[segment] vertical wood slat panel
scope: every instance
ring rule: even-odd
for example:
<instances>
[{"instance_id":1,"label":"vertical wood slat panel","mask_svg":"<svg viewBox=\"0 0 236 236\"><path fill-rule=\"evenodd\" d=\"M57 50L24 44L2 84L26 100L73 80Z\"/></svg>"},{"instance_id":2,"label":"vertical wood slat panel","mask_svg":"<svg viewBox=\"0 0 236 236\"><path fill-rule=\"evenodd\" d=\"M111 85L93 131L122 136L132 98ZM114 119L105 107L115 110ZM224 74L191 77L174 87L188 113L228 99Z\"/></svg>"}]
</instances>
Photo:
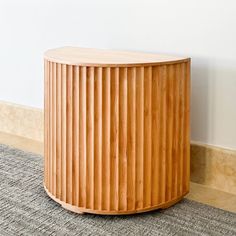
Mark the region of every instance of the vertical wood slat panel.
<instances>
[{"instance_id":1,"label":"vertical wood slat panel","mask_svg":"<svg viewBox=\"0 0 236 236\"><path fill-rule=\"evenodd\" d=\"M190 129L191 131L190 122L190 109L191 91L191 68L190 61L186 62L187 67L186 71L187 81L187 92L186 97L187 101L188 101L186 105L187 109L186 126L186 136L187 154L187 159L186 164L187 168L186 183L186 192L188 192L190 188Z\"/></svg>"},{"instance_id":2,"label":"vertical wood slat panel","mask_svg":"<svg viewBox=\"0 0 236 236\"><path fill-rule=\"evenodd\" d=\"M180 174L180 168L179 170L180 165L179 160L179 151L180 133L180 129L179 125L180 121L179 113L180 95L180 64L177 64L175 67L176 72L175 79L175 87L174 85L175 92L175 96L174 94L175 99L174 114L175 114L174 123L175 123L173 144L174 146L173 151L174 149L174 157L173 155L174 161L174 166L175 166L173 174L173 180L174 184L173 193L172 191L173 198L176 198L178 195L178 190Z\"/></svg>"},{"instance_id":3,"label":"vertical wood slat panel","mask_svg":"<svg viewBox=\"0 0 236 236\"><path fill-rule=\"evenodd\" d=\"M67 143L67 138L66 140L67 134L67 111L66 107L67 89L67 69L66 65L62 65L62 96L61 100L62 106L62 116L61 120L62 124L62 133L61 137L62 151L62 201L66 202L67 193L66 189L67 179L66 171L67 165L67 147L66 149Z\"/></svg>"},{"instance_id":4,"label":"vertical wood slat panel","mask_svg":"<svg viewBox=\"0 0 236 236\"><path fill-rule=\"evenodd\" d=\"M189 99L190 88L189 79L190 69L188 63L148 67L118 68L99 68L67 65L50 62L45 62L45 69L45 120L45 184L50 192L55 196L65 202L79 207L101 211L133 211L154 206L175 199L189 190Z\"/></svg>"},{"instance_id":5,"label":"vertical wood slat panel","mask_svg":"<svg viewBox=\"0 0 236 236\"><path fill-rule=\"evenodd\" d=\"M102 200L102 68L97 68L95 69L94 80L94 209L99 210L101 210Z\"/></svg>"},{"instance_id":6,"label":"vertical wood slat panel","mask_svg":"<svg viewBox=\"0 0 236 236\"><path fill-rule=\"evenodd\" d=\"M136 68L128 68L127 85L127 209L129 210L133 210L135 209L136 193L135 183L136 161L135 155L136 155L135 149L136 139L136 87Z\"/></svg>"},{"instance_id":7,"label":"vertical wood slat panel","mask_svg":"<svg viewBox=\"0 0 236 236\"><path fill-rule=\"evenodd\" d=\"M52 62L50 62L50 67L49 72L50 74L49 79L50 83L49 100L50 105L48 106L50 107L49 112L49 128L50 126L49 135L50 143L49 148L50 152L49 157L49 188L52 193L53 191L53 122L52 124L53 118L52 120L53 106L52 100L53 92L53 86L52 82L53 78L53 69Z\"/></svg>"},{"instance_id":8,"label":"vertical wood slat panel","mask_svg":"<svg viewBox=\"0 0 236 236\"><path fill-rule=\"evenodd\" d=\"M110 197L111 201L110 209L118 211L119 201L119 195L118 197L119 191L119 68L112 68L111 71L111 105L112 103L111 110L111 142L111 157L110 155L111 161L111 179L110 183L111 187L111 193Z\"/></svg>"},{"instance_id":9,"label":"vertical wood slat panel","mask_svg":"<svg viewBox=\"0 0 236 236\"><path fill-rule=\"evenodd\" d=\"M144 196L143 201L144 207L149 207L151 206L152 192L151 183L152 185L152 67L145 67L144 72L144 164Z\"/></svg>"},{"instance_id":10,"label":"vertical wood slat panel","mask_svg":"<svg viewBox=\"0 0 236 236\"><path fill-rule=\"evenodd\" d=\"M161 203L165 202L166 200L166 193L167 173L166 175L167 169L167 146L166 142L167 132L167 125L168 127L167 119L168 115L167 110L167 85L168 87L167 80L167 66L165 65L160 67L159 72L159 76L161 84L161 105L160 109L161 117L160 125L161 123L160 130L160 144L161 148L160 151L160 155L162 159L160 163L161 167L160 171L160 179L161 179L160 183L160 187Z\"/></svg>"},{"instance_id":11,"label":"vertical wood slat panel","mask_svg":"<svg viewBox=\"0 0 236 236\"><path fill-rule=\"evenodd\" d=\"M61 198L61 154L62 156L61 149L61 106L61 75L61 64L57 64L56 69L57 69L56 86L56 131L56 163L57 161L56 168L56 196L57 198Z\"/></svg>"},{"instance_id":12,"label":"vertical wood slat panel","mask_svg":"<svg viewBox=\"0 0 236 236\"><path fill-rule=\"evenodd\" d=\"M87 97L86 90L86 78L87 76L86 71L86 67L81 67L80 69L79 84L80 82L79 95L79 112L80 116L79 123L79 131L80 129L79 138L80 142L79 149L79 171L80 175L79 182L79 191L80 195L79 197L80 207L86 207L86 156L86 126L86 117L86 95Z\"/></svg>"},{"instance_id":13,"label":"vertical wood slat panel","mask_svg":"<svg viewBox=\"0 0 236 236\"><path fill-rule=\"evenodd\" d=\"M119 79L119 210L127 210L127 68L120 68Z\"/></svg>"},{"instance_id":14,"label":"vertical wood slat panel","mask_svg":"<svg viewBox=\"0 0 236 236\"><path fill-rule=\"evenodd\" d=\"M57 126L56 117L57 112L56 101L56 96L57 76L56 63L53 62L52 65L53 74L52 77L52 140L52 165L53 171L52 169L53 175L52 183L53 187L52 191L54 195L56 195L56 191L57 179L56 181L57 175L57 160L56 145L57 129L56 124Z\"/></svg>"},{"instance_id":15,"label":"vertical wood slat panel","mask_svg":"<svg viewBox=\"0 0 236 236\"><path fill-rule=\"evenodd\" d=\"M144 208L143 207L143 180L144 176L143 169L144 150L143 146L144 138L143 140L144 132L144 67L141 67L136 69L136 103L140 105L136 105L136 179L136 209Z\"/></svg>"},{"instance_id":16,"label":"vertical wood slat panel","mask_svg":"<svg viewBox=\"0 0 236 236\"><path fill-rule=\"evenodd\" d=\"M47 187L48 185L48 164L47 166L48 158L48 137L48 126L49 128L48 119L49 108L48 105L48 90L49 86L48 81L48 64L47 60L44 60L44 183Z\"/></svg>"},{"instance_id":17,"label":"vertical wood slat panel","mask_svg":"<svg viewBox=\"0 0 236 236\"><path fill-rule=\"evenodd\" d=\"M73 169L73 176L72 174L73 182L73 204L79 206L79 180L80 176L79 167L79 116L80 118L79 111L79 76L80 70L79 66L75 66L73 69L73 119L73 163L72 161Z\"/></svg>"},{"instance_id":18,"label":"vertical wood slat panel","mask_svg":"<svg viewBox=\"0 0 236 236\"><path fill-rule=\"evenodd\" d=\"M87 141L86 143L87 147L86 168L86 208L94 209L94 67L87 68L87 106L86 110L87 114Z\"/></svg>"},{"instance_id":19,"label":"vertical wood slat panel","mask_svg":"<svg viewBox=\"0 0 236 236\"><path fill-rule=\"evenodd\" d=\"M184 117L185 115L184 122L184 138L185 136L184 143L184 151L185 155L184 162L184 170L185 176L184 180L183 187L184 192L187 192L189 189L190 168L190 118L189 120L190 114L190 63L188 62L189 63L185 63L185 73L184 77L185 83L184 82L185 98L185 103L184 108L185 106L185 112Z\"/></svg>"},{"instance_id":20,"label":"vertical wood slat panel","mask_svg":"<svg viewBox=\"0 0 236 236\"><path fill-rule=\"evenodd\" d=\"M167 124L168 124L167 127L166 144L167 148L166 177L167 177L166 182L166 201L170 201L171 200L172 182L172 156L173 146L172 142L173 128L173 106L174 108L173 101L173 76L174 72L173 65L168 65L167 76Z\"/></svg>"},{"instance_id":21,"label":"vertical wood slat panel","mask_svg":"<svg viewBox=\"0 0 236 236\"><path fill-rule=\"evenodd\" d=\"M176 72L177 74L176 67L177 69L176 65L173 65L172 72L172 77L171 75L172 81L172 85L173 91L172 89L173 103L173 108L172 113L173 111L172 129L172 139L171 137L172 147L171 158L172 168L171 173L172 171L171 182L172 184L170 192L171 198L172 199L176 198L175 197L176 181L176 165L177 160L176 151L177 149L176 140L176 112L178 100L177 93L176 94L177 86L177 79Z\"/></svg>"},{"instance_id":22,"label":"vertical wood slat panel","mask_svg":"<svg viewBox=\"0 0 236 236\"><path fill-rule=\"evenodd\" d=\"M47 115L48 123L47 133L48 139L48 148L47 153L48 159L47 157L48 173L48 188L50 191L50 174L51 176L50 169L50 165L51 159L50 161L51 147L51 138L50 134L51 128L50 117L51 101L50 95L51 91L51 81L50 77L51 75L50 68L51 70L50 61L48 61L48 73L47 71L48 77L48 85L47 92L48 102L47 100L48 107L48 111Z\"/></svg>"},{"instance_id":23,"label":"vertical wood slat panel","mask_svg":"<svg viewBox=\"0 0 236 236\"><path fill-rule=\"evenodd\" d=\"M154 69L153 67L152 78L152 122L151 129L152 129L151 133L152 157L151 168L152 176L151 174L152 180L151 184L152 194L151 203L152 205L156 205L159 203L161 196L160 192L161 188L162 175L161 175L163 168L161 165L163 157L161 152L160 151L160 143L162 139L161 135L160 134L160 129L162 126L161 119L161 115L160 108L162 96L161 95L161 85L160 87L161 82L160 71L160 67L155 67Z\"/></svg>"},{"instance_id":24,"label":"vertical wood slat panel","mask_svg":"<svg viewBox=\"0 0 236 236\"><path fill-rule=\"evenodd\" d=\"M107 210L109 210L110 206L110 68L104 68L104 73L102 81L103 82L102 101L102 111L103 115L102 120L102 209Z\"/></svg>"},{"instance_id":25,"label":"vertical wood slat panel","mask_svg":"<svg viewBox=\"0 0 236 236\"><path fill-rule=\"evenodd\" d=\"M67 117L67 136L66 134L67 142L67 147L66 145L67 151L67 157L66 155L67 161L67 166L66 170L67 180L66 184L67 190L67 203L72 204L72 188L73 184L72 177L72 151L73 147L72 132L73 126L72 128L73 112L72 108L73 106L73 85L72 87L73 81L73 72L72 67L73 66L69 65L67 67L67 97L66 101Z\"/></svg>"},{"instance_id":26,"label":"vertical wood slat panel","mask_svg":"<svg viewBox=\"0 0 236 236\"><path fill-rule=\"evenodd\" d=\"M185 64L181 64L180 73L180 100L179 104L180 128L180 135L179 154L179 159L180 165L179 169L180 169L179 188L179 194L182 194L183 192L184 171L184 149L184 128L183 130L185 120L184 113L185 109L184 108L185 101L184 90L184 78Z\"/></svg>"},{"instance_id":27,"label":"vertical wood slat panel","mask_svg":"<svg viewBox=\"0 0 236 236\"><path fill-rule=\"evenodd\" d=\"M181 168L180 170L181 164L180 158L181 154L181 129L182 131L181 122L181 79L182 81L181 74L181 64L178 64L177 67L177 81L178 85L177 92L177 96L178 100L176 104L177 108L176 110L177 122L177 126L176 130L177 134L177 139L176 143L177 147L176 146L177 158L177 163L176 170L177 168L176 179L177 177L176 183L177 187L176 192L176 196L179 196L180 194L180 188L181 180L180 182L181 176Z\"/></svg>"},{"instance_id":28,"label":"vertical wood slat panel","mask_svg":"<svg viewBox=\"0 0 236 236\"><path fill-rule=\"evenodd\" d=\"M180 130L179 123L180 119L179 114L180 94L179 88L180 86L180 65L178 64L176 65L175 66L175 84L174 88L175 92L174 96L175 100L174 107L174 117L175 115L174 122L175 126L174 130L173 139L173 143L174 157L173 155L174 161L174 170L172 178L173 178L174 186L172 193L173 198L175 198L178 196L179 176L180 176L179 169L179 150L180 134Z\"/></svg>"}]
</instances>

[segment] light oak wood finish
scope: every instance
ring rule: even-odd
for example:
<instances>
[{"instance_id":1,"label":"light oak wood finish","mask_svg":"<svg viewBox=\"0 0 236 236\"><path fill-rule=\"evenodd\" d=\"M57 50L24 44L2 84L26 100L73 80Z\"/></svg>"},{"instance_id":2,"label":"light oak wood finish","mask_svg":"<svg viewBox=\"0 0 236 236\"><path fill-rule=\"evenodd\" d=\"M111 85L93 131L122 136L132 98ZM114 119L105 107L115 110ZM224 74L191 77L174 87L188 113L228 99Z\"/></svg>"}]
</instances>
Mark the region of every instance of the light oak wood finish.
<instances>
[{"instance_id":1,"label":"light oak wood finish","mask_svg":"<svg viewBox=\"0 0 236 236\"><path fill-rule=\"evenodd\" d=\"M47 193L64 207L75 212L85 212L101 214L128 214L142 212L170 206L182 198L189 190L189 154L190 150L189 129L190 59L151 54L128 52L121 52L67 47L48 51L45 55L45 177L44 182Z\"/></svg>"}]
</instances>

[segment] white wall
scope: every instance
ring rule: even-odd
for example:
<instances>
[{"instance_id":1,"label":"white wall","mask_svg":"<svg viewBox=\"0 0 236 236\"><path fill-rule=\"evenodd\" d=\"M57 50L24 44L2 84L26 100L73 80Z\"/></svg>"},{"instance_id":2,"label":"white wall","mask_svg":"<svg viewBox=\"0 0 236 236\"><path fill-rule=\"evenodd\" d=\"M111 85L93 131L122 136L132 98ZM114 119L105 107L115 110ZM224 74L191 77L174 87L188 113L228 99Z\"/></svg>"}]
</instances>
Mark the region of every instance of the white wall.
<instances>
[{"instance_id":1,"label":"white wall","mask_svg":"<svg viewBox=\"0 0 236 236\"><path fill-rule=\"evenodd\" d=\"M106 0L95 1L89 0L33 0L0 0L0 100L42 108L43 104L43 53L46 49L66 45L119 49L125 49L186 55L192 57L192 140L236 149L236 4L235 0L222 1L212 0L180 0L176 1L164 0L142 1L120 0L116 1Z\"/></svg>"}]
</instances>

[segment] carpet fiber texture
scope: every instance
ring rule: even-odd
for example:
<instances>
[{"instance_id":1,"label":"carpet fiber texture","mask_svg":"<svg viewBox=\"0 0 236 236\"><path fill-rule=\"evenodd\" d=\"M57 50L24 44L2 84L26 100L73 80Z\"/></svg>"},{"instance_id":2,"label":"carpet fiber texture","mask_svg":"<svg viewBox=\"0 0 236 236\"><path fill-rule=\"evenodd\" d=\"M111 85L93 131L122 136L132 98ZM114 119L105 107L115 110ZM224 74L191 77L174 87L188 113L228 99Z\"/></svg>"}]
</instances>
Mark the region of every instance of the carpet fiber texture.
<instances>
[{"instance_id":1,"label":"carpet fiber texture","mask_svg":"<svg viewBox=\"0 0 236 236\"><path fill-rule=\"evenodd\" d=\"M60 235L159 235L228 235L236 235L236 214L225 211L185 199L169 209L128 216L103 216L88 214L80 215L67 211L48 197L43 188L43 160L42 156L26 152L0 144L0 235Z\"/></svg>"}]
</instances>

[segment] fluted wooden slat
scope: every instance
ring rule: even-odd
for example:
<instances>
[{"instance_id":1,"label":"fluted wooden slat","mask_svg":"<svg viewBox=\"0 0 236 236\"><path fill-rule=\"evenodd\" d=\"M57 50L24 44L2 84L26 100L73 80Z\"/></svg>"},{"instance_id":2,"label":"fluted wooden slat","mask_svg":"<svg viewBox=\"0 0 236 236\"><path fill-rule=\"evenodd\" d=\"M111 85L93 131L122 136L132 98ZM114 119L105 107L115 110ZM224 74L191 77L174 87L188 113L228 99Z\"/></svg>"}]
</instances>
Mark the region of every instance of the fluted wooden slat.
<instances>
[{"instance_id":1,"label":"fluted wooden slat","mask_svg":"<svg viewBox=\"0 0 236 236\"><path fill-rule=\"evenodd\" d=\"M186 138L186 134L187 134L186 130L187 124L186 120L187 116L187 103L186 98L187 90L186 73L186 64L184 64L183 77L183 94L184 98L183 111L183 191L182 189L183 193L186 189L186 186L185 177L187 173L187 168L186 164L187 160L187 155Z\"/></svg>"},{"instance_id":2,"label":"fluted wooden slat","mask_svg":"<svg viewBox=\"0 0 236 236\"><path fill-rule=\"evenodd\" d=\"M75 205L79 205L79 180L80 176L79 169L79 123L79 85L79 76L80 70L79 66L77 66L73 68L73 118L73 156L72 165L73 171L72 175L73 183L73 204Z\"/></svg>"},{"instance_id":3,"label":"fluted wooden slat","mask_svg":"<svg viewBox=\"0 0 236 236\"><path fill-rule=\"evenodd\" d=\"M52 84L53 78L53 64L54 63L50 62L50 66L49 71L50 74L49 79L50 83L49 100L50 105L49 116L49 128L50 126L49 135L49 140L50 144L49 148L50 152L49 157L49 188L52 193L53 191L53 121L52 117L53 113L53 104L52 100L53 92L53 82Z\"/></svg>"},{"instance_id":4,"label":"fluted wooden slat","mask_svg":"<svg viewBox=\"0 0 236 236\"><path fill-rule=\"evenodd\" d=\"M119 201L119 68L112 68L111 71L111 105L112 103L111 110L111 138L110 136L111 144L110 149L111 153L110 155L111 161L110 165L111 171L111 178L110 182L111 186L110 193L111 193L110 198L110 209L114 211L118 211Z\"/></svg>"},{"instance_id":5,"label":"fluted wooden slat","mask_svg":"<svg viewBox=\"0 0 236 236\"><path fill-rule=\"evenodd\" d=\"M72 144L73 146L72 137L72 124L73 118L72 114L73 110L72 109L73 105L72 101L73 93L72 85L73 81L72 66L68 64L67 69L67 78L66 103L66 112L67 118L66 116L67 124L66 123L67 127L66 137L67 141L66 146L67 151L66 154L66 160L67 164L66 173L67 177L66 186L67 191L66 198L68 203L72 204L72 188L73 184L72 177Z\"/></svg>"},{"instance_id":6,"label":"fluted wooden slat","mask_svg":"<svg viewBox=\"0 0 236 236\"><path fill-rule=\"evenodd\" d=\"M185 110L185 119L184 128L185 132L184 137L185 137L184 144L185 142L184 149L185 147L184 154L185 152L184 168L185 166L184 171L186 174L184 184L183 186L184 192L188 191L189 187L190 171L190 116L190 79L189 81L190 75L190 64L188 63L184 63L185 65L185 74L184 78L185 82L185 106L184 104Z\"/></svg>"},{"instance_id":7,"label":"fluted wooden slat","mask_svg":"<svg viewBox=\"0 0 236 236\"><path fill-rule=\"evenodd\" d=\"M156 65L121 67L102 67L62 64L45 60L45 173L44 184L50 196L71 210L78 212L83 211L105 214L120 214L131 213L164 207L183 197L189 191L189 100L190 86L189 82L190 72L189 62L183 62L165 65Z\"/></svg>"},{"instance_id":8,"label":"fluted wooden slat","mask_svg":"<svg viewBox=\"0 0 236 236\"><path fill-rule=\"evenodd\" d=\"M144 159L144 128L144 67L139 67L141 68L137 68L136 75L136 103L138 104L136 107L136 160L136 209L144 208L143 207L143 199L144 191L143 193L144 187L143 189L144 169L143 171L144 165L143 167Z\"/></svg>"},{"instance_id":9,"label":"fluted wooden slat","mask_svg":"<svg viewBox=\"0 0 236 236\"><path fill-rule=\"evenodd\" d=\"M107 210L109 210L110 206L110 68L104 68L103 71L104 74L102 82L103 82L102 88L102 114L103 112L102 121L102 209Z\"/></svg>"},{"instance_id":10,"label":"fluted wooden slat","mask_svg":"<svg viewBox=\"0 0 236 236\"><path fill-rule=\"evenodd\" d=\"M150 66L151 67L146 67L144 71L144 145L144 184L144 200L143 198L144 203L144 207L149 207L151 206L152 192L152 188L149 186L152 186L152 67Z\"/></svg>"},{"instance_id":11,"label":"fluted wooden slat","mask_svg":"<svg viewBox=\"0 0 236 236\"><path fill-rule=\"evenodd\" d=\"M173 116L174 100L173 93L174 89L173 86L173 82L174 70L173 65L168 65L167 84L167 123L168 121L167 130L167 137L166 141L167 149L167 153L166 172L167 176L166 187L166 201L170 201L171 200L172 182L172 170L173 164L172 160L173 156L172 157L173 147Z\"/></svg>"},{"instance_id":12,"label":"fluted wooden slat","mask_svg":"<svg viewBox=\"0 0 236 236\"><path fill-rule=\"evenodd\" d=\"M128 68L127 85L127 209L130 210L135 210L136 193L136 189L135 185L136 183L135 179L136 165L136 157L135 159L136 154L135 150L136 140L136 68Z\"/></svg>"},{"instance_id":13,"label":"fluted wooden slat","mask_svg":"<svg viewBox=\"0 0 236 236\"><path fill-rule=\"evenodd\" d=\"M179 69L178 73L179 81L179 100L178 104L179 109L178 110L179 128L178 153L178 175L177 184L178 182L177 191L177 195L178 197L181 193L182 195L182 189L181 184L182 186L183 173L182 175L183 169L182 161L183 159L183 147L182 149L183 141L183 130L182 126L184 121L182 111L183 111L182 106L183 108L183 95L182 84L183 86L182 80L183 82L182 73L182 64L179 64Z\"/></svg>"},{"instance_id":14,"label":"fluted wooden slat","mask_svg":"<svg viewBox=\"0 0 236 236\"><path fill-rule=\"evenodd\" d=\"M161 84L160 99L161 103L160 114L161 117L160 122L160 139L159 137L161 147L160 154L161 159L159 162L161 166L160 173L160 187L161 203L167 202L166 201L166 194L167 174L167 146L166 142L168 121L167 120L168 115L167 112L167 85L168 87L167 80L167 66L165 65L166 66L161 66L159 69L159 79Z\"/></svg>"},{"instance_id":15,"label":"fluted wooden slat","mask_svg":"<svg viewBox=\"0 0 236 236\"><path fill-rule=\"evenodd\" d=\"M179 169L180 169L179 188L179 193L182 194L183 192L184 173L184 151L184 121L185 123L184 114L185 110L184 107L185 103L184 88L185 83L184 82L185 78L184 76L185 68L185 64L181 64L180 73L180 112L180 140L179 155L179 159L180 165Z\"/></svg>"},{"instance_id":16,"label":"fluted wooden slat","mask_svg":"<svg viewBox=\"0 0 236 236\"><path fill-rule=\"evenodd\" d=\"M80 82L79 97L79 112L80 116L79 123L79 131L80 129L79 138L80 142L79 155L79 171L80 175L79 182L79 194L80 192L79 201L81 207L86 207L86 172L87 168L86 167L86 134L86 103L86 75L87 77L86 71L86 67L81 67L80 69L80 73L79 80L80 78L79 84Z\"/></svg>"},{"instance_id":17,"label":"fluted wooden slat","mask_svg":"<svg viewBox=\"0 0 236 236\"><path fill-rule=\"evenodd\" d=\"M160 155L160 142L157 142L157 140L160 140L160 122L161 114L160 110L161 98L161 92L160 87L161 79L159 76L159 67L154 67L152 73L152 84L151 88L152 90L151 94L152 104L152 112L151 123L152 121L151 128L151 141L150 141L152 146L151 159L151 192L152 190L151 199L151 203L152 205L156 205L159 203L161 195L160 193L161 185L160 187L161 181L161 175L163 167L161 166L162 160L162 155Z\"/></svg>"},{"instance_id":18,"label":"fluted wooden slat","mask_svg":"<svg viewBox=\"0 0 236 236\"><path fill-rule=\"evenodd\" d=\"M62 201L65 201L66 203L67 190L66 192L67 177L66 173L67 163L67 148L66 148L68 140L66 139L67 135L67 111L66 107L67 99L67 75L66 65L62 65L62 101L61 99L62 105L62 115L61 119L62 129L61 137L62 151L62 178Z\"/></svg>"},{"instance_id":19,"label":"fluted wooden slat","mask_svg":"<svg viewBox=\"0 0 236 236\"><path fill-rule=\"evenodd\" d=\"M45 127L49 127L48 120L48 115L49 113L48 108L49 110L48 101L48 90L50 86L49 87L48 80L48 70L49 72L48 65L48 61L46 60L44 60L44 86L45 90L44 95L44 125ZM48 187L48 164L47 166L48 160L48 152L49 148L48 141L48 133L47 129L45 129L44 134L44 182Z\"/></svg>"},{"instance_id":20,"label":"fluted wooden slat","mask_svg":"<svg viewBox=\"0 0 236 236\"><path fill-rule=\"evenodd\" d=\"M127 210L127 68L122 68L120 69L119 80L119 209L122 210Z\"/></svg>"},{"instance_id":21,"label":"fluted wooden slat","mask_svg":"<svg viewBox=\"0 0 236 236\"><path fill-rule=\"evenodd\" d=\"M94 209L94 67L87 68L87 111L86 109L87 115L87 141L86 143L87 147L86 156L87 154L86 161L86 207L89 208Z\"/></svg>"},{"instance_id":22,"label":"fluted wooden slat","mask_svg":"<svg viewBox=\"0 0 236 236\"><path fill-rule=\"evenodd\" d=\"M191 71L190 62L187 63L185 62L187 68L186 69L186 76L185 78L187 86L186 101L187 101L186 106L187 110L186 117L186 140L185 138L186 146L186 150L187 156L186 165L187 169L186 172L187 172L185 180L186 185L185 192L188 192L190 188L190 150L190 138L191 140L190 133L190 105L191 93L190 95L191 87L191 81L190 79L191 75Z\"/></svg>"},{"instance_id":23,"label":"fluted wooden slat","mask_svg":"<svg viewBox=\"0 0 236 236\"><path fill-rule=\"evenodd\" d=\"M56 63L52 63L52 67L53 72L52 79L52 138L53 142L52 151L52 170L53 174L52 185L52 191L55 196L56 194L56 189L57 185L56 180L57 161L56 144L57 130L56 123L57 125L56 118L57 111L56 108L56 86L57 80L56 82L57 77L56 70Z\"/></svg>"},{"instance_id":24,"label":"fluted wooden slat","mask_svg":"<svg viewBox=\"0 0 236 236\"><path fill-rule=\"evenodd\" d=\"M62 92L61 88L62 78L62 73L61 64L57 64L57 73L56 92L56 104L57 108L56 123L57 130L56 143L56 152L57 154L56 159L57 163L56 172L56 182L57 180L56 189L56 196L59 198L61 198L61 189L62 181L61 176L62 178L61 171L62 163L61 156L62 158L61 135L62 130L61 127L61 119L62 115L61 108L62 103L61 102L61 96Z\"/></svg>"},{"instance_id":25,"label":"fluted wooden slat","mask_svg":"<svg viewBox=\"0 0 236 236\"><path fill-rule=\"evenodd\" d=\"M56 146L57 154L57 197L61 199L62 197L62 66L61 64L57 64L57 144L56 142L57 148Z\"/></svg>"},{"instance_id":26,"label":"fluted wooden slat","mask_svg":"<svg viewBox=\"0 0 236 236\"><path fill-rule=\"evenodd\" d=\"M47 155L48 155L47 162L48 167L47 172L47 178L48 184L48 188L50 188L50 157L50 151L51 153L50 146L51 142L50 135L50 128L51 130L50 121L50 91L51 87L50 80L50 63L48 60L47 67L48 71L47 72L48 80L47 78L48 83L47 94L48 99L47 106L47 110L44 111L47 112L47 121L48 126L47 131L47 137L48 143L47 148L48 146Z\"/></svg>"},{"instance_id":27,"label":"fluted wooden slat","mask_svg":"<svg viewBox=\"0 0 236 236\"><path fill-rule=\"evenodd\" d=\"M175 157L176 157L175 137L176 134L174 133L176 132L175 128L176 124L175 117L175 112L177 100L176 95L176 65L173 65L172 68L172 75L170 75L172 79L172 93L171 91L173 98L173 106L172 110L173 114L172 119L172 134L171 143L172 147L171 158L172 167L171 172L171 184L170 193L171 199L174 199L175 186L175 182L176 178L175 175L176 161Z\"/></svg>"},{"instance_id":28,"label":"fluted wooden slat","mask_svg":"<svg viewBox=\"0 0 236 236\"><path fill-rule=\"evenodd\" d=\"M180 79L180 66L178 63L175 67L176 72L175 70L174 90L175 105L174 108L174 127L173 146L173 164L174 168L173 169L172 182L174 183L174 187L172 189L172 197L175 198L178 196L179 175L179 160L178 156L179 150L179 142L180 138L179 133L180 133L179 126L179 120L180 122L179 115L179 105L180 95L179 91Z\"/></svg>"},{"instance_id":29,"label":"fluted wooden slat","mask_svg":"<svg viewBox=\"0 0 236 236\"><path fill-rule=\"evenodd\" d=\"M94 209L97 210L101 210L102 194L102 141L102 68L97 68L95 69L94 86Z\"/></svg>"}]
</instances>

